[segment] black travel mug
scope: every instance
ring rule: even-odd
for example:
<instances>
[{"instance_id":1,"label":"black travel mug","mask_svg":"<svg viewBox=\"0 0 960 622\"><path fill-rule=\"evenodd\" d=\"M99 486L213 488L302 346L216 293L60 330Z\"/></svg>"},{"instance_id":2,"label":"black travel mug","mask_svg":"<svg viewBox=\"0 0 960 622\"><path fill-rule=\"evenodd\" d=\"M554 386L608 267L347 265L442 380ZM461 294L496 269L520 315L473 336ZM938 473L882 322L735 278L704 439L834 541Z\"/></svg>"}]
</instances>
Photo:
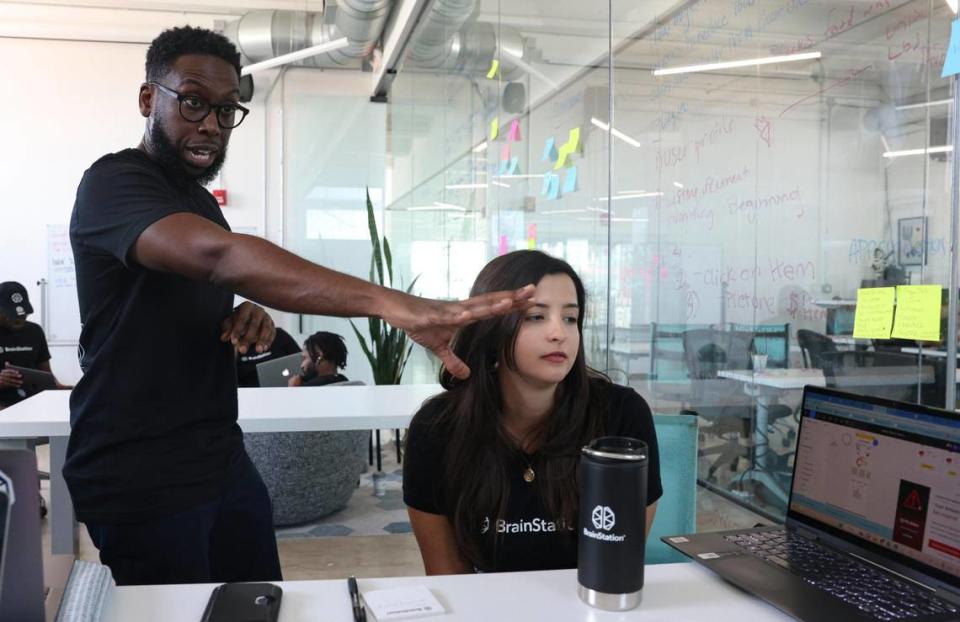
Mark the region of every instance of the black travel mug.
<instances>
[{"instance_id":1,"label":"black travel mug","mask_svg":"<svg viewBox=\"0 0 960 622\"><path fill-rule=\"evenodd\" d=\"M646 443L633 438L608 436L595 439L582 449L580 464L580 495L578 561L578 596L587 604L604 610L619 611L635 608L640 602L644 576L648 457Z\"/></svg>"}]
</instances>

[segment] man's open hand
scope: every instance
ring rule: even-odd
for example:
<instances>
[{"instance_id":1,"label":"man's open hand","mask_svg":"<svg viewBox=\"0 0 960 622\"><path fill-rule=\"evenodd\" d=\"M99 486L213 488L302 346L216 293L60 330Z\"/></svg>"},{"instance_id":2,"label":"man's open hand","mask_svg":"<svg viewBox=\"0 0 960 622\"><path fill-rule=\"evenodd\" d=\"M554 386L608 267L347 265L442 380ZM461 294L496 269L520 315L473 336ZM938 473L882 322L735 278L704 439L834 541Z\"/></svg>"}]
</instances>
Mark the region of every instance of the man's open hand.
<instances>
[{"instance_id":1,"label":"man's open hand","mask_svg":"<svg viewBox=\"0 0 960 622\"><path fill-rule=\"evenodd\" d=\"M274 322L268 313L261 307L246 300L237 307L233 311L221 324L221 341L230 341L240 354L246 354L252 347L258 354L268 350L273 343L276 333Z\"/></svg>"},{"instance_id":2,"label":"man's open hand","mask_svg":"<svg viewBox=\"0 0 960 622\"><path fill-rule=\"evenodd\" d=\"M413 341L428 349L438 356L446 369L456 377L463 379L469 377L470 370L465 363L454 354L450 346L457 329L472 322L529 308L533 305L534 285L529 285L518 290L487 293L461 301L453 302L438 301L409 296L404 296L394 313L384 315L384 319L392 325L404 330Z\"/></svg>"}]
</instances>

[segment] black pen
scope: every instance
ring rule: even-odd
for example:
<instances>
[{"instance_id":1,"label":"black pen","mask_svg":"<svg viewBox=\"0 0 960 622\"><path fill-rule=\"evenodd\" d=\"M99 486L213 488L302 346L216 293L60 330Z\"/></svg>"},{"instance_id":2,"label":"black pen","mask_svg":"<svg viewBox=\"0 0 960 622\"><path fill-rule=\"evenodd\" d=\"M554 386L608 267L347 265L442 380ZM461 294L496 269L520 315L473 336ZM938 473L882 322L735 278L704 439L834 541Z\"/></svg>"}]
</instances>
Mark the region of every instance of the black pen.
<instances>
[{"instance_id":1,"label":"black pen","mask_svg":"<svg viewBox=\"0 0 960 622\"><path fill-rule=\"evenodd\" d=\"M356 578L353 576L348 577L348 587L350 595L353 613L354 622L366 622L366 617L364 608L361 606Z\"/></svg>"}]
</instances>

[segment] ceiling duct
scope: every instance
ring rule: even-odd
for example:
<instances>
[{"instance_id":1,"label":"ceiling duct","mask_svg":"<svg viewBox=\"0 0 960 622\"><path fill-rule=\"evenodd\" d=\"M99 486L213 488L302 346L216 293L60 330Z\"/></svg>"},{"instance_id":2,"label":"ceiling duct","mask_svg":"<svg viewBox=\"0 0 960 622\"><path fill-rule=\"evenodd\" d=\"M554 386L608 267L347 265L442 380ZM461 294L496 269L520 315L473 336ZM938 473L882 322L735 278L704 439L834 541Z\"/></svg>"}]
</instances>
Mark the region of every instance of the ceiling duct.
<instances>
[{"instance_id":1,"label":"ceiling duct","mask_svg":"<svg viewBox=\"0 0 960 622\"><path fill-rule=\"evenodd\" d=\"M475 21L479 10L477 0L435 0L413 36L407 61L421 69L448 70L482 77L488 73L495 58L499 60L500 77L506 80L512 80L523 76L515 59L524 59L524 41L517 30L504 26L496 26L492 23Z\"/></svg>"},{"instance_id":2,"label":"ceiling duct","mask_svg":"<svg viewBox=\"0 0 960 622\"><path fill-rule=\"evenodd\" d=\"M247 13L239 19L225 24L224 33L240 50L245 65L257 62L345 37L350 41L347 47L292 63L296 66L319 67L338 67L359 66L361 60L369 56L381 34L395 0L340 0L335 4L329 2L324 12L266 10Z\"/></svg>"}]
</instances>

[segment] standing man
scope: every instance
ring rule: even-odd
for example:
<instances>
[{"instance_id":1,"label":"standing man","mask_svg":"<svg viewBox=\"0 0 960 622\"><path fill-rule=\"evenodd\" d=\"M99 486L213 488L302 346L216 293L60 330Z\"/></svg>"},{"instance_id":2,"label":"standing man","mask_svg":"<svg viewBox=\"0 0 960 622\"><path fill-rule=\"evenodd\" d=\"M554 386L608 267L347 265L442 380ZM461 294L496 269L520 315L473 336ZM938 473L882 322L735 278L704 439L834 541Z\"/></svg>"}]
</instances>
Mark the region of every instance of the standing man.
<instances>
[{"instance_id":1,"label":"standing man","mask_svg":"<svg viewBox=\"0 0 960 622\"><path fill-rule=\"evenodd\" d=\"M50 362L51 357L43 329L38 325L25 319L34 312L26 288L18 282L9 281L0 283L0 410L25 399L28 395L21 390L22 374L9 366L15 366L44 371L52 373ZM58 389L70 389L70 387L55 381Z\"/></svg>"},{"instance_id":2,"label":"standing man","mask_svg":"<svg viewBox=\"0 0 960 622\"><path fill-rule=\"evenodd\" d=\"M281 576L267 490L245 452L237 419L237 391L234 353L268 349L275 335L274 326L264 309L248 301L231 310L234 293L287 312L343 316L378 316L404 330L417 342L433 351L453 373L465 376L470 372L449 347L455 330L468 322L529 307L534 288L495 293L458 303L431 301L391 290L315 265L257 237L232 234L214 198L202 187L214 177L225 159L229 136L249 112L239 104L240 56L228 39L207 30L183 26L160 33L147 50L146 79L139 90L139 111L147 119L144 137L138 147L103 156L86 171L79 185L69 231L75 258L82 328L80 340L83 376L71 396L71 434L64 473L77 513L119 585L200 582L279 580Z\"/></svg>"}]
</instances>

